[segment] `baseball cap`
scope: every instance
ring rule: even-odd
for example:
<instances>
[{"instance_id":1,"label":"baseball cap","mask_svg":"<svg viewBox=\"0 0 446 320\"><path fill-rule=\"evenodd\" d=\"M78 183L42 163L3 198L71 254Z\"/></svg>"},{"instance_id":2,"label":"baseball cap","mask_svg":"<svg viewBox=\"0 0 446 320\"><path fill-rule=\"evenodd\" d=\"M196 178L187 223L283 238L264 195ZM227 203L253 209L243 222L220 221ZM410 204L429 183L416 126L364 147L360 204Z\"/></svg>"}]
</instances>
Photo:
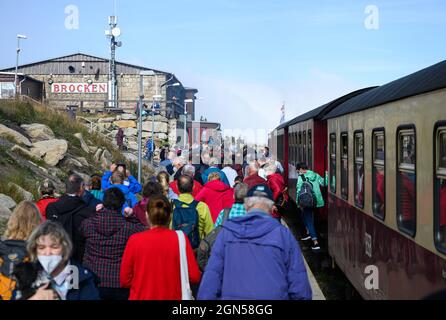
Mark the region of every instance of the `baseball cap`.
<instances>
[{"instance_id":1,"label":"baseball cap","mask_svg":"<svg viewBox=\"0 0 446 320\"><path fill-rule=\"evenodd\" d=\"M248 191L247 197L264 197L269 199L274 202L273 198L273 194L270 188L264 185L257 185L253 187Z\"/></svg>"}]
</instances>

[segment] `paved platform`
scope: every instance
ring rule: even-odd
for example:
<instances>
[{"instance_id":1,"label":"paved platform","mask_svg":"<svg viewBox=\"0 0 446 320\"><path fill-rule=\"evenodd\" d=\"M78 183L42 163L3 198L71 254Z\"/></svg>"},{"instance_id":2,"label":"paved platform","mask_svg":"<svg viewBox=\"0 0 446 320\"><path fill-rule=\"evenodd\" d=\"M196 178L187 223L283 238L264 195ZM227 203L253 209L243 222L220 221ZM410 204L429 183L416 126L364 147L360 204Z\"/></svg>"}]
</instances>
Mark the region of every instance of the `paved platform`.
<instances>
[{"instance_id":1,"label":"paved platform","mask_svg":"<svg viewBox=\"0 0 446 320\"><path fill-rule=\"evenodd\" d=\"M326 300L325 296L320 288L314 275L307 263L305 259L305 257L303 257L304 261L306 267L309 280L312 290L313 296L313 300ZM288 228L288 226L284 220L285 219L281 219L283 225Z\"/></svg>"}]
</instances>

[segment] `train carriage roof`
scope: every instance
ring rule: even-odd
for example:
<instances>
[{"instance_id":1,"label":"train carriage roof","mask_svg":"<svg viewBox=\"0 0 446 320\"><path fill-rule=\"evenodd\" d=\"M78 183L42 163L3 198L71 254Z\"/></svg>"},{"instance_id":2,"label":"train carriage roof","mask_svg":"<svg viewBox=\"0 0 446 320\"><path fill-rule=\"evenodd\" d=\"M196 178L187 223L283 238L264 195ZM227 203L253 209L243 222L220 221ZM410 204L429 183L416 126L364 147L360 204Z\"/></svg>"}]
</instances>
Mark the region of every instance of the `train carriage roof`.
<instances>
[{"instance_id":1,"label":"train carriage roof","mask_svg":"<svg viewBox=\"0 0 446 320\"><path fill-rule=\"evenodd\" d=\"M323 119L328 119L382 105L394 101L444 88L446 88L446 60L404 77L356 96L346 101L325 115Z\"/></svg>"},{"instance_id":2,"label":"train carriage roof","mask_svg":"<svg viewBox=\"0 0 446 320\"><path fill-rule=\"evenodd\" d=\"M359 89L336 99L319 107L309 111L303 114L298 116L293 119L286 122L277 127L275 130L279 130L281 129L300 122L306 121L313 118L319 119L326 115L329 112L334 109L339 105L351 98L373 89L378 87L369 87L367 88Z\"/></svg>"}]
</instances>

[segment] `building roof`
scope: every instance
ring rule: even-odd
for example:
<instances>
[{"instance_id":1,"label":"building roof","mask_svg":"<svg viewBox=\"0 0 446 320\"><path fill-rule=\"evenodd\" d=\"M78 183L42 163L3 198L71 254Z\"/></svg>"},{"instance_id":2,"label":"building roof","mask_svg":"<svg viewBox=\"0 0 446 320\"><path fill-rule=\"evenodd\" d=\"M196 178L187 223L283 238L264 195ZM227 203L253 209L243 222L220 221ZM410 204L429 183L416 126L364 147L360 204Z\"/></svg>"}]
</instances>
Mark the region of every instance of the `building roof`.
<instances>
[{"instance_id":1,"label":"building roof","mask_svg":"<svg viewBox=\"0 0 446 320\"><path fill-rule=\"evenodd\" d=\"M4 81L3 82L6 80L9 81L14 81L15 75L15 73L13 72L0 72L0 81ZM18 79L22 79L25 78L25 79L40 83L42 83L43 82L39 80L29 76L25 75L22 73L17 73Z\"/></svg>"},{"instance_id":2,"label":"building roof","mask_svg":"<svg viewBox=\"0 0 446 320\"><path fill-rule=\"evenodd\" d=\"M97 62L104 63L109 63L109 59L99 57L83 53L72 54L68 55L40 61L22 65L18 66L25 73L30 73L23 69L29 69L36 66L52 62L67 63L80 63L84 62L89 63L87 62L93 63ZM151 70L158 73L167 74L171 74L171 73L158 70L151 68L144 67L136 65L116 61L117 66L122 66L142 70ZM15 70L15 66L10 68L0 70L6 72Z\"/></svg>"},{"instance_id":3,"label":"building roof","mask_svg":"<svg viewBox=\"0 0 446 320\"><path fill-rule=\"evenodd\" d=\"M339 105L347 101L353 97L360 95L373 89L378 87L368 87L366 88L360 89L347 94L336 99L319 107L309 111L292 119L276 128L278 130L291 125L301 122L306 121L313 118L320 119L324 116L331 111L336 109Z\"/></svg>"},{"instance_id":4,"label":"building roof","mask_svg":"<svg viewBox=\"0 0 446 320\"><path fill-rule=\"evenodd\" d=\"M386 103L433 91L440 89L446 88L446 60L409 75L361 94L348 100L341 104L326 115L323 119L328 119L382 105Z\"/></svg>"}]
</instances>

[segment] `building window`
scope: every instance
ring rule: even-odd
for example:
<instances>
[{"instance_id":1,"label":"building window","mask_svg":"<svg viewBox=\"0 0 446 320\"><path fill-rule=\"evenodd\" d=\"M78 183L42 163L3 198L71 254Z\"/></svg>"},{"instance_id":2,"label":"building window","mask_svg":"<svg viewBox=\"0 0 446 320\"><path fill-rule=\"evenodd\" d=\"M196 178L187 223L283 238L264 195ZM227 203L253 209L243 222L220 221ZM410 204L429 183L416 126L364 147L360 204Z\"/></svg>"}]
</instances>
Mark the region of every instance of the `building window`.
<instances>
[{"instance_id":1,"label":"building window","mask_svg":"<svg viewBox=\"0 0 446 320\"><path fill-rule=\"evenodd\" d=\"M312 134L311 130L308 130L308 164L309 168L314 169L313 167L312 158Z\"/></svg>"},{"instance_id":2,"label":"building window","mask_svg":"<svg viewBox=\"0 0 446 320\"><path fill-rule=\"evenodd\" d=\"M0 98L5 99L13 98L14 96L14 82L0 82Z\"/></svg>"},{"instance_id":3,"label":"building window","mask_svg":"<svg viewBox=\"0 0 446 320\"><path fill-rule=\"evenodd\" d=\"M307 164L308 165L306 154L306 146L307 148L306 141L306 131L304 131L303 134L303 144L302 148L303 158L303 162Z\"/></svg>"},{"instance_id":4,"label":"building window","mask_svg":"<svg viewBox=\"0 0 446 320\"><path fill-rule=\"evenodd\" d=\"M438 249L444 253L446 253L446 127L436 129L436 158L435 177L436 175L435 184L435 197L434 201L435 207L434 231L435 237L435 243Z\"/></svg>"},{"instance_id":5,"label":"building window","mask_svg":"<svg viewBox=\"0 0 446 320\"><path fill-rule=\"evenodd\" d=\"M348 198L348 133L341 133L341 195L346 201Z\"/></svg>"},{"instance_id":6,"label":"building window","mask_svg":"<svg viewBox=\"0 0 446 320\"><path fill-rule=\"evenodd\" d=\"M374 215L383 220L384 220L385 216L385 134L384 130L374 130L372 137L373 158L372 163L372 208Z\"/></svg>"},{"instance_id":7,"label":"building window","mask_svg":"<svg viewBox=\"0 0 446 320\"><path fill-rule=\"evenodd\" d=\"M355 201L355 205L361 208L365 207L364 206L364 135L362 131L360 132L356 132L354 136L354 155L355 153L354 162L354 180L355 182L354 187Z\"/></svg>"},{"instance_id":8,"label":"building window","mask_svg":"<svg viewBox=\"0 0 446 320\"><path fill-rule=\"evenodd\" d=\"M414 129L400 129L398 132L398 156L397 185L397 220L399 229L403 232L411 236L415 236L416 226L416 138Z\"/></svg>"},{"instance_id":9,"label":"building window","mask_svg":"<svg viewBox=\"0 0 446 320\"><path fill-rule=\"evenodd\" d=\"M330 190L332 193L336 193L336 134L334 134L336 133L330 134L330 183Z\"/></svg>"}]
</instances>

